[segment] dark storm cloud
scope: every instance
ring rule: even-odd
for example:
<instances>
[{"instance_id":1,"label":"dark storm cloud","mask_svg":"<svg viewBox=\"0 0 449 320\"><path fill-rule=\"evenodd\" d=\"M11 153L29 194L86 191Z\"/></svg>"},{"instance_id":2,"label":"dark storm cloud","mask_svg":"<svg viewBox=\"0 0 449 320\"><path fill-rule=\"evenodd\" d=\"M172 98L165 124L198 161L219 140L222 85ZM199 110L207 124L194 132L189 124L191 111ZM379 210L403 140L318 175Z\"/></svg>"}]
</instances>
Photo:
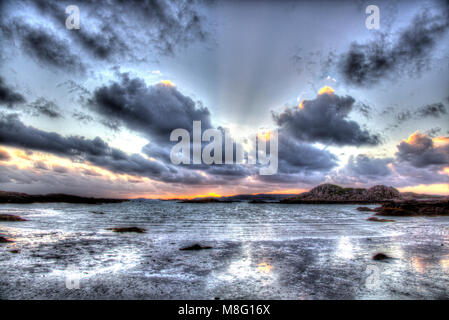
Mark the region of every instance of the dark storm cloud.
<instances>
[{"instance_id":1,"label":"dark storm cloud","mask_svg":"<svg viewBox=\"0 0 449 320\"><path fill-rule=\"evenodd\" d=\"M417 112L417 116L422 117L435 117L437 118L448 113L445 106L441 103L432 103L434 104L429 104L418 108Z\"/></svg>"},{"instance_id":2,"label":"dark storm cloud","mask_svg":"<svg viewBox=\"0 0 449 320\"><path fill-rule=\"evenodd\" d=\"M436 146L431 138L417 132L412 135L407 141L402 141L397 147L398 151L396 154L397 159L400 161L409 163L415 167L422 168L434 165L440 166L449 165L449 143L444 144L440 146ZM449 142L449 138L447 138L448 142Z\"/></svg>"},{"instance_id":3,"label":"dark storm cloud","mask_svg":"<svg viewBox=\"0 0 449 320\"><path fill-rule=\"evenodd\" d=\"M177 182L189 184L199 184L203 183L205 179L199 174L195 172L184 172L172 166L163 164L156 161L151 161L137 154L128 155L122 151L111 147L99 137L91 140L76 136L63 137L57 133L51 132L46 132L23 124L16 115L0 115L0 144L31 149L38 150L76 159L78 161L87 161L93 164L104 168L116 173L135 175L148 177L157 180L167 182Z\"/></svg>"},{"instance_id":4,"label":"dark storm cloud","mask_svg":"<svg viewBox=\"0 0 449 320\"><path fill-rule=\"evenodd\" d=\"M211 128L210 118L210 114L208 109L200 105L197 106L193 100L179 92L175 87L162 84L158 84L151 86L147 86L143 80L139 78L131 78L126 73L120 75L120 80L101 87L95 90L89 104L93 110L115 125L120 124L125 126L130 129L141 133L151 140L155 140L164 144L170 141L169 139L171 131L177 128L184 128L191 132L193 121L197 120L201 121L202 129Z\"/></svg>"},{"instance_id":5,"label":"dark storm cloud","mask_svg":"<svg viewBox=\"0 0 449 320\"><path fill-rule=\"evenodd\" d=\"M0 161L5 161L10 159L10 155L9 154L6 150L0 149Z\"/></svg>"},{"instance_id":6,"label":"dark storm cloud","mask_svg":"<svg viewBox=\"0 0 449 320\"><path fill-rule=\"evenodd\" d=\"M146 52L149 44L155 49L164 54L173 54L177 47L186 46L193 42L206 39L207 34L204 18L199 12L199 5L202 1L177 1L169 2L162 0L132 1L112 0L107 2L87 0L81 0L74 3L70 1L31 0L23 2L34 4L44 16L50 16L61 30L65 30L65 20L67 16L64 9L69 5L77 5L80 9L80 30L70 30L66 33L87 52L97 59L109 59L115 57L122 59L131 57L145 59ZM142 45L142 50L135 50L135 46Z\"/></svg>"},{"instance_id":7,"label":"dark storm cloud","mask_svg":"<svg viewBox=\"0 0 449 320\"><path fill-rule=\"evenodd\" d=\"M285 173L294 173L298 171L327 171L336 166L336 161L337 159L333 154L326 150L321 150L308 144L302 143L291 137L283 132L280 132L278 140L279 146L279 151L278 155L279 161L279 171Z\"/></svg>"},{"instance_id":8,"label":"dark storm cloud","mask_svg":"<svg viewBox=\"0 0 449 320\"><path fill-rule=\"evenodd\" d=\"M323 94L318 96L313 100L307 100L303 102L303 110L296 107L286 109L283 113L277 114L273 114L273 118L283 131L287 132L299 141L314 142L320 142L326 144L332 144L341 146L346 145L352 145L356 146L365 145L378 145L380 141L379 135L372 135L367 130L362 130L357 122L348 119L348 115L353 108L354 100L351 96L341 97L334 94Z\"/></svg>"},{"instance_id":9,"label":"dark storm cloud","mask_svg":"<svg viewBox=\"0 0 449 320\"><path fill-rule=\"evenodd\" d=\"M388 164L392 163L394 159L390 158L371 158L365 155L358 155L355 157L351 155L346 167L352 175L356 175L376 177L384 177L390 175L392 172L388 166Z\"/></svg>"},{"instance_id":10,"label":"dark storm cloud","mask_svg":"<svg viewBox=\"0 0 449 320\"><path fill-rule=\"evenodd\" d=\"M46 65L69 71L84 71L84 67L83 64L78 56L70 51L70 42L65 41L49 28L42 25L30 25L19 21L21 20L13 20L3 24L1 29L6 38L13 40L15 39L19 39L22 50L26 52L31 57Z\"/></svg>"},{"instance_id":11,"label":"dark storm cloud","mask_svg":"<svg viewBox=\"0 0 449 320\"><path fill-rule=\"evenodd\" d=\"M63 117L57 105L52 101L50 101L43 97L41 97L37 99L32 103L31 103L27 106L29 111L35 116L42 115L49 117L54 119Z\"/></svg>"},{"instance_id":12,"label":"dark storm cloud","mask_svg":"<svg viewBox=\"0 0 449 320\"><path fill-rule=\"evenodd\" d=\"M337 166L337 156L326 150L321 150L309 144L297 141L295 137L290 136L289 132L280 131L278 139L278 173L268 176L258 176L257 179L268 182L285 183L303 183L312 184L322 182L326 174Z\"/></svg>"},{"instance_id":13,"label":"dark storm cloud","mask_svg":"<svg viewBox=\"0 0 449 320\"><path fill-rule=\"evenodd\" d=\"M4 81L3 77L0 76L0 104L5 104L8 108L12 108L15 104L25 103L25 98L20 94L14 91L13 89L6 85L5 81Z\"/></svg>"},{"instance_id":14,"label":"dark storm cloud","mask_svg":"<svg viewBox=\"0 0 449 320\"><path fill-rule=\"evenodd\" d=\"M359 86L364 86L373 84L396 73L405 71L411 73L415 73L419 74L427 65L431 55L432 51L436 46L449 27L449 4L445 4L439 14L431 15L428 11L424 11L415 16L411 24L399 33L394 41L390 42L386 34L382 34L377 40L363 44L354 42L346 53L342 54L338 61L338 67L344 79L347 83Z\"/></svg>"}]
</instances>

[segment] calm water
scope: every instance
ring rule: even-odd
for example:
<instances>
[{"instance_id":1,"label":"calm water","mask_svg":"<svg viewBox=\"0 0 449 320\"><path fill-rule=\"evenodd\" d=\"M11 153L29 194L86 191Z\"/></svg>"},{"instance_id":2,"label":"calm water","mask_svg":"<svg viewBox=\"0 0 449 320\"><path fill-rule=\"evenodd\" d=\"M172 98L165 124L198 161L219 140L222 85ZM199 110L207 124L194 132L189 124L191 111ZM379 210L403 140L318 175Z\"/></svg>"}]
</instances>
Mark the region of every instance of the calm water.
<instances>
[{"instance_id":1,"label":"calm water","mask_svg":"<svg viewBox=\"0 0 449 320\"><path fill-rule=\"evenodd\" d=\"M445 299L449 298L449 217L419 218L397 218L395 223L381 223L365 221L371 214L357 211L355 205L293 205L237 203L225 204L184 204L169 202L132 201L120 204L94 205L50 204L15 205L0 205L0 212L19 215L31 221L24 222L0 222L0 233L16 242L0 245L0 299L54 299L100 299L104 298L121 299L135 298L140 299L230 299L250 298L265 299ZM136 226L148 229L146 234L117 234L105 229L119 226ZM212 250L192 251L179 251L179 248L195 243L212 246ZM380 251L394 258L386 261L373 261L371 257ZM80 289L67 289L66 281L79 278ZM95 214L90 211L101 211L105 214ZM17 248L21 253L10 253Z\"/></svg>"}]
</instances>

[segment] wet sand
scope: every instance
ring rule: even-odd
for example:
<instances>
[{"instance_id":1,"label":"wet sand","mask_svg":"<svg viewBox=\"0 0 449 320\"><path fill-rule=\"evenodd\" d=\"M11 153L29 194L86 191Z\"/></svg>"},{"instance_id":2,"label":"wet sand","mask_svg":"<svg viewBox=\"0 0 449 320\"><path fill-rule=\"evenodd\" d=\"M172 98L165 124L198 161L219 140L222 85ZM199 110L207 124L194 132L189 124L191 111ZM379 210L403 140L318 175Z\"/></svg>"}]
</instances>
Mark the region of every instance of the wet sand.
<instances>
[{"instance_id":1,"label":"wet sand","mask_svg":"<svg viewBox=\"0 0 449 320\"><path fill-rule=\"evenodd\" d=\"M355 206L311 206L292 205L287 209L278 205L230 204L213 204L203 205L163 203L159 204L112 204L94 207L77 205L53 205L1 206L2 213L15 213L31 221L21 222L1 222L0 233L16 242L0 245L0 299L213 299L217 297L221 299L449 299L449 219L445 217L420 218L416 217L398 218L396 223L381 223L365 221L369 214L358 212ZM104 229L125 225L137 225L148 229L145 234L118 234ZM178 249L196 243L213 247L208 250L182 251ZM393 259L374 261L371 256L381 251ZM79 289L67 289L67 281L79 278ZM104 211L104 215L91 214L91 209ZM135 217L134 222L130 223L130 216Z\"/></svg>"}]
</instances>

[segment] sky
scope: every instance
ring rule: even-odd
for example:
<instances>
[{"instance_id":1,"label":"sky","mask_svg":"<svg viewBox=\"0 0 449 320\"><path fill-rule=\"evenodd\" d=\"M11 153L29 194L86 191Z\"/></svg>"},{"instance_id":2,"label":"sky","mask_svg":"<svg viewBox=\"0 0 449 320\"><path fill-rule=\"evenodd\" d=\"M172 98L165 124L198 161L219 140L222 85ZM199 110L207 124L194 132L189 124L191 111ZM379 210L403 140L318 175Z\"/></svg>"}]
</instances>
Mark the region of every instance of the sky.
<instances>
[{"instance_id":1,"label":"sky","mask_svg":"<svg viewBox=\"0 0 449 320\"><path fill-rule=\"evenodd\" d=\"M68 193L86 196L132 198L165 198L264 193L299 193L322 183L330 183L351 187L369 187L379 184L393 186L403 191L449 195L449 2L441 0L417 1L161 1L84 0L79 1L19 0L0 2L0 190L38 194ZM278 172L273 175L260 175L258 166L248 164L176 165L170 161L170 152L176 141L170 141L170 132L179 127L192 132L193 121L201 121L203 129L226 129L242 143L259 132L278 132ZM368 4L379 7L379 29L367 29L365 22L369 15L365 11ZM66 27L68 5L79 7L79 29Z\"/></svg>"}]
</instances>

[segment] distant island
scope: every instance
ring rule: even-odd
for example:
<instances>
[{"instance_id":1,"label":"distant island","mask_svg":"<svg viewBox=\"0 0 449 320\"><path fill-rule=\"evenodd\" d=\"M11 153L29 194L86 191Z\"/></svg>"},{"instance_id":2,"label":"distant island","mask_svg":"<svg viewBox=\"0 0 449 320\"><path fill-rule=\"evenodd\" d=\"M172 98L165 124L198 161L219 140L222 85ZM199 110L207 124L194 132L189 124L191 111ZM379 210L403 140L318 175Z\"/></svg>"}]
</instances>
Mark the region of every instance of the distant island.
<instances>
[{"instance_id":1,"label":"distant island","mask_svg":"<svg viewBox=\"0 0 449 320\"><path fill-rule=\"evenodd\" d=\"M314 188L307 192L302 193L298 195L281 200L281 203L294 203L298 204L305 203L322 203L337 204L342 203L367 204L380 203L395 200L400 200L439 199L444 198L443 196L419 194L409 192L405 193L401 193L394 187L382 185L377 185L368 189L360 188L346 188L331 184L323 184Z\"/></svg>"},{"instance_id":2,"label":"distant island","mask_svg":"<svg viewBox=\"0 0 449 320\"><path fill-rule=\"evenodd\" d=\"M360 188L346 188L332 184L322 184L306 192L299 194L269 194L241 195L218 197L204 197L185 200L173 199L186 203L203 203L248 201L251 203L272 203L295 204L376 204L396 200L431 200L444 199L445 196L420 194L410 192L402 193L395 188L390 186L378 185L368 189Z\"/></svg>"},{"instance_id":3,"label":"distant island","mask_svg":"<svg viewBox=\"0 0 449 320\"><path fill-rule=\"evenodd\" d=\"M247 202L256 204L263 203L298 204L379 204L392 201L429 200L445 200L449 199L448 197L436 195L417 194L410 192L402 193L393 187L381 185L377 185L368 189L360 188L347 188L332 184L322 184L306 192L299 194L245 194L229 196L215 197L200 197L192 199L172 199L168 200L184 203L220 203ZM0 203L37 203L58 202L88 204L113 203L118 203L132 200L130 199L96 198L64 194L55 194L33 195L24 193L0 191Z\"/></svg>"},{"instance_id":4,"label":"distant island","mask_svg":"<svg viewBox=\"0 0 449 320\"><path fill-rule=\"evenodd\" d=\"M123 199L96 198L90 197L85 197L73 195L61 194L32 195L26 193L10 192L0 191L0 203L20 203L24 204L35 203L59 203L90 204L113 203L118 203L123 202L129 200Z\"/></svg>"}]
</instances>

